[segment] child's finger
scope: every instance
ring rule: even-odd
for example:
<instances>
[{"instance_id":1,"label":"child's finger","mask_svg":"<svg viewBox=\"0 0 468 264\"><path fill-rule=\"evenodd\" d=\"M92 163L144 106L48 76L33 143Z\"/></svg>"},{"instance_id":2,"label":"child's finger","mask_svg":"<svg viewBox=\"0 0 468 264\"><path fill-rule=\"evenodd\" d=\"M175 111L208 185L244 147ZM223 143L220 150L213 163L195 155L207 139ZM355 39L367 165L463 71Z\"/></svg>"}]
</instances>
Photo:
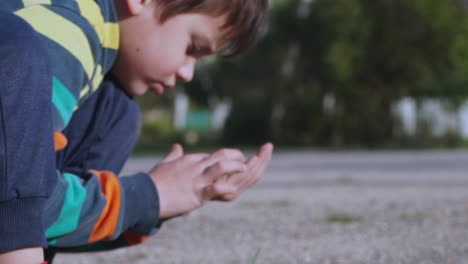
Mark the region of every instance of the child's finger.
<instances>
[{"instance_id":1,"label":"child's finger","mask_svg":"<svg viewBox=\"0 0 468 264\"><path fill-rule=\"evenodd\" d=\"M171 152L160 162L163 163L170 162L175 160L183 156L184 154L184 152L182 146L179 144L174 144L172 147Z\"/></svg>"},{"instance_id":2,"label":"child's finger","mask_svg":"<svg viewBox=\"0 0 468 264\"><path fill-rule=\"evenodd\" d=\"M195 153L193 154L188 154L183 157L184 161L188 162L189 163L197 163L206 159L209 157L209 154L203 153Z\"/></svg>"},{"instance_id":3,"label":"child's finger","mask_svg":"<svg viewBox=\"0 0 468 264\"><path fill-rule=\"evenodd\" d=\"M212 184L203 188L201 192L201 199L206 202L207 201L211 200L215 197L216 197L215 189L213 184Z\"/></svg>"},{"instance_id":4,"label":"child's finger","mask_svg":"<svg viewBox=\"0 0 468 264\"><path fill-rule=\"evenodd\" d=\"M240 187L244 185L245 183L249 181L249 179L251 176L251 171L252 169L258 161L259 160L257 156L253 156L246 162L247 170L243 173L239 173L231 175L230 175L226 181L229 185Z\"/></svg>"},{"instance_id":5,"label":"child's finger","mask_svg":"<svg viewBox=\"0 0 468 264\"><path fill-rule=\"evenodd\" d=\"M268 159L272 159L271 158L273 151L274 146L271 143L267 143L263 145L262 146L258 154L258 156Z\"/></svg>"},{"instance_id":6,"label":"child's finger","mask_svg":"<svg viewBox=\"0 0 468 264\"><path fill-rule=\"evenodd\" d=\"M227 181L221 181L216 183L214 187L215 190L227 190L224 192L219 192L215 199L222 201L231 201L237 198L240 194L260 180L263 175L268 164L272 156L273 146L270 142L262 146L259 151L257 155L252 157L248 160L246 164L248 168L246 172L242 173L238 173L231 176L229 178ZM223 189L224 185L226 187ZM229 189L231 191L226 191Z\"/></svg>"},{"instance_id":7,"label":"child's finger","mask_svg":"<svg viewBox=\"0 0 468 264\"><path fill-rule=\"evenodd\" d=\"M250 178L239 188L243 191L247 189L256 183L263 177L266 166L259 165L261 166L258 166L253 170Z\"/></svg>"},{"instance_id":8,"label":"child's finger","mask_svg":"<svg viewBox=\"0 0 468 264\"><path fill-rule=\"evenodd\" d=\"M253 172L253 170L257 171L257 165L260 161L257 156L252 156L247 162L247 170L242 173L237 173L229 176L227 180L222 180L215 182L214 189L216 193L215 200L228 202L234 200L251 185L254 180L255 182L254 174L257 172Z\"/></svg>"},{"instance_id":9,"label":"child's finger","mask_svg":"<svg viewBox=\"0 0 468 264\"><path fill-rule=\"evenodd\" d=\"M204 200L210 200L215 201L213 200L222 201L231 201L238 197L240 193L237 188L226 184L211 184L213 185L206 186L202 191L202 195Z\"/></svg>"},{"instance_id":10,"label":"child's finger","mask_svg":"<svg viewBox=\"0 0 468 264\"><path fill-rule=\"evenodd\" d=\"M267 143L262 145L257 155L251 158L248 162L248 174L244 175L244 177L231 177L229 182L234 185L238 186L244 190L249 186L258 181L259 178L261 178L261 173L258 172L262 170L262 167L265 168L269 162L271 158L273 149L273 145L271 143Z\"/></svg>"},{"instance_id":11,"label":"child's finger","mask_svg":"<svg viewBox=\"0 0 468 264\"><path fill-rule=\"evenodd\" d=\"M262 146L260 151L258 155L260 160L260 161L257 165L261 167L266 167L271 159L272 157L273 150L273 146L271 143L267 143Z\"/></svg>"},{"instance_id":12,"label":"child's finger","mask_svg":"<svg viewBox=\"0 0 468 264\"><path fill-rule=\"evenodd\" d=\"M211 156L204 161L204 166L209 167L221 160L231 160L240 162L244 163L246 159L244 155L240 150L236 149L221 149L212 154Z\"/></svg>"},{"instance_id":13,"label":"child's finger","mask_svg":"<svg viewBox=\"0 0 468 264\"><path fill-rule=\"evenodd\" d=\"M224 183L216 183L214 186L214 190L216 194L216 196L222 196L238 192L238 188L237 188L234 186Z\"/></svg>"},{"instance_id":14,"label":"child's finger","mask_svg":"<svg viewBox=\"0 0 468 264\"><path fill-rule=\"evenodd\" d=\"M259 152L260 157L259 157L257 162L249 166L249 177L239 186L242 192L248 188L256 183L262 178L269 163L272 157L273 145L269 143L265 144L265 146L264 144Z\"/></svg>"},{"instance_id":15,"label":"child's finger","mask_svg":"<svg viewBox=\"0 0 468 264\"><path fill-rule=\"evenodd\" d=\"M246 171L247 170L247 166L242 162L229 160L223 160L225 161L220 161L204 170L203 174L205 178L208 182L213 182L218 179L222 178L223 176L227 174L228 175L236 173L242 173Z\"/></svg>"},{"instance_id":16,"label":"child's finger","mask_svg":"<svg viewBox=\"0 0 468 264\"><path fill-rule=\"evenodd\" d=\"M253 157L249 158L248 162L246 163L248 167L249 168L253 167L258 161L259 157L258 159L258 156L251 156Z\"/></svg>"},{"instance_id":17,"label":"child's finger","mask_svg":"<svg viewBox=\"0 0 468 264\"><path fill-rule=\"evenodd\" d=\"M232 201L236 199L240 194L241 193L238 187L229 184L225 182L223 182L217 181L213 186L213 196L210 200L223 201Z\"/></svg>"}]
</instances>

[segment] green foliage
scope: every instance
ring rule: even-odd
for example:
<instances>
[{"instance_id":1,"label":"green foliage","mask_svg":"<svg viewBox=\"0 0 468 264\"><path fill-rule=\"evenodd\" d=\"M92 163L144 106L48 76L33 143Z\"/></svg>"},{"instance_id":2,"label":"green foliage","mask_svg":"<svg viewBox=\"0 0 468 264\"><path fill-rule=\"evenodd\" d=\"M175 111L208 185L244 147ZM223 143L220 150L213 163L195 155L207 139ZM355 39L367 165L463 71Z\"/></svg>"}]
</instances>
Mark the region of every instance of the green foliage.
<instances>
[{"instance_id":1,"label":"green foliage","mask_svg":"<svg viewBox=\"0 0 468 264\"><path fill-rule=\"evenodd\" d=\"M362 219L361 217L348 214L335 214L330 216L325 220L329 223L334 224L346 224L357 223L362 221Z\"/></svg>"},{"instance_id":2,"label":"green foliage","mask_svg":"<svg viewBox=\"0 0 468 264\"><path fill-rule=\"evenodd\" d=\"M229 97L233 99L233 110L222 136L213 138L224 144L234 145L259 144L271 139L277 144L298 146L349 147L383 147L406 146L423 147L432 146L443 147L463 144L458 135L450 134L438 139L433 138L422 123L415 137L406 137L401 130L401 125L391 111L391 105L404 96L410 96L419 100L430 97L443 98L453 105L455 110L468 97L468 13L457 0L316 0L307 5L298 0L274 0L272 7L268 28L255 50L235 60L214 60L204 64L197 72L197 78L186 90L197 105L205 108L210 106L210 97L222 98ZM142 129L148 134L144 139L148 146L156 136L169 140L184 139L183 133L171 137L162 124L148 124ZM171 104L172 97L166 95L156 101L145 99L140 102L146 107ZM324 98L334 98L331 108L324 103Z\"/></svg>"},{"instance_id":3,"label":"green foliage","mask_svg":"<svg viewBox=\"0 0 468 264\"><path fill-rule=\"evenodd\" d=\"M426 213L422 212L412 212L408 213L404 213L400 215L400 219L407 222L421 222L428 218L430 216Z\"/></svg>"},{"instance_id":4,"label":"green foliage","mask_svg":"<svg viewBox=\"0 0 468 264\"><path fill-rule=\"evenodd\" d=\"M258 145L266 142L269 140L268 121L268 112L264 105L260 102L238 101L233 106L233 110L228 118L224 129L223 140L223 144L228 145L241 145L245 144L254 145Z\"/></svg>"},{"instance_id":5,"label":"green foliage","mask_svg":"<svg viewBox=\"0 0 468 264\"><path fill-rule=\"evenodd\" d=\"M149 152L159 152L168 150L173 143L182 141L177 141L177 139L181 137L177 132L172 129L171 125L170 120L160 120L158 121L148 122L150 121L143 122L142 130L140 138L136 148L136 152L142 153Z\"/></svg>"},{"instance_id":6,"label":"green foliage","mask_svg":"<svg viewBox=\"0 0 468 264\"><path fill-rule=\"evenodd\" d=\"M258 248L255 255L254 256L252 260L252 263L255 264L257 263L257 260L260 254L260 250L262 249Z\"/></svg>"},{"instance_id":7,"label":"green foliage","mask_svg":"<svg viewBox=\"0 0 468 264\"><path fill-rule=\"evenodd\" d=\"M468 94L468 21L466 12L456 0L332 0L317 0L310 3L308 16L298 16L299 1L279 1L272 9L268 31L255 51L235 61L218 61L211 65L210 71L213 77L213 85L220 96L230 96L240 103L248 101L259 102L254 113L247 109L235 108L226 132L225 140L246 143L258 142L249 138L250 133L259 134L258 138L270 135L275 142L292 145L341 146L360 146L373 147L393 145L399 141L394 137L398 124L391 111L391 105L403 96L412 96L417 98L434 97L444 97L456 105L465 100ZM332 94L335 100L334 110L330 114L324 110L323 98ZM252 116L241 117L245 112Z\"/></svg>"}]
</instances>

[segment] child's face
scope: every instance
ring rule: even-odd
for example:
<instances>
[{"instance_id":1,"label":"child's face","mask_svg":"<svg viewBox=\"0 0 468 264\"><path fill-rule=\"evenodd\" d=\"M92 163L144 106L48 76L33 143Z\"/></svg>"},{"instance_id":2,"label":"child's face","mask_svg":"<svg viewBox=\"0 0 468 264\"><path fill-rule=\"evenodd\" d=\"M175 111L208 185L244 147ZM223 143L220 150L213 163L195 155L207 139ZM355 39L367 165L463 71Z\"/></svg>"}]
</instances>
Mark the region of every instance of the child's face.
<instances>
[{"instance_id":1,"label":"child's face","mask_svg":"<svg viewBox=\"0 0 468 264\"><path fill-rule=\"evenodd\" d=\"M149 90L159 95L166 89L174 87L177 80L188 82L192 80L196 62L201 56L212 54L221 48L219 44L222 34L220 27L224 21L224 17L216 18L201 14L187 14L177 15L160 24L155 12L156 4L146 4L124 19L120 18L120 44L118 56L112 69L112 73L131 95L136 96L142 95Z\"/></svg>"}]
</instances>

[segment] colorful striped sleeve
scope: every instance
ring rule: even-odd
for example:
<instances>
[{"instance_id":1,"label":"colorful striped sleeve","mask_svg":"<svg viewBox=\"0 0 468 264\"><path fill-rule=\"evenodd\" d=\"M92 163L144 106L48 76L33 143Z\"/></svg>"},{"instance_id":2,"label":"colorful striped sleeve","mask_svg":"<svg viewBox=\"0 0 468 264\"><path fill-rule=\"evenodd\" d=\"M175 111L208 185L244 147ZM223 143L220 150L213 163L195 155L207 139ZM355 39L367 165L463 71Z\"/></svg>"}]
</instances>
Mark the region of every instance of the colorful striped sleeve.
<instances>
[{"instance_id":1,"label":"colorful striped sleeve","mask_svg":"<svg viewBox=\"0 0 468 264\"><path fill-rule=\"evenodd\" d=\"M46 236L49 245L62 248L75 248L88 245L98 245L104 241L116 241L107 243L107 248L125 246L140 243L158 230L158 221L159 213L157 192L148 175L141 173L135 175L118 178L110 171L93 171L86 175L88 179L82 180L86 177L65 173L59 177L57 186L47 204L45 212Z\"/></svg>"}]
</instances>

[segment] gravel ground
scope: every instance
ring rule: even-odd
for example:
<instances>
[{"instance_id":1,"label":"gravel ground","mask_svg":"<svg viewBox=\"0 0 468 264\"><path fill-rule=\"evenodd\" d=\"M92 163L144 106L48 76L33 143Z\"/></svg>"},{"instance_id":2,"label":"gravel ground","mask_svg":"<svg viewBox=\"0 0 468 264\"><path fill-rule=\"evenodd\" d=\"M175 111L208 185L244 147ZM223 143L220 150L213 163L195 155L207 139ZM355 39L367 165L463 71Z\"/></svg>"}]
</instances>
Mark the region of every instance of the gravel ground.
<instances>
[{"instance_id":1,"label":"gravel ground","mask_svg":"<svg viewBox=\"0 0 468 264\"><path fill-rule=\"evenodd\" d=\"M339 152L277 152L265 177L255 188L250 190L234 203L213 203L189 215L166 223L158 234L143 245L104 253L82 254L64 254L57 257L55 263L100 263L185 263L252 263L258 252L257 263L384 264L468 264L468 152L459 151L407 152ZM160 157L132 159L125 168L126 172L149 169Z\"/></svg>"}]
</instances>

